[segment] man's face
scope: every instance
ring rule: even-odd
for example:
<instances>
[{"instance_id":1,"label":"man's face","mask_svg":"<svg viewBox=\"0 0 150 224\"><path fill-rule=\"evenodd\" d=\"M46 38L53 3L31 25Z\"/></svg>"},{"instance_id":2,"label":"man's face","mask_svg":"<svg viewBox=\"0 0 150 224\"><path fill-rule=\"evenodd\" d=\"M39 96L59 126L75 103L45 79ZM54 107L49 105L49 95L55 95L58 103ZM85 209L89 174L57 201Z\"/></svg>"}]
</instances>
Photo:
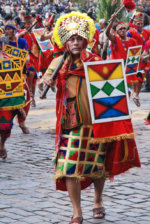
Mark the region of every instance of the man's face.
<instances>
[{"instance_id":1,"label":"man's face","mask_svg":"<svg viewBox=\"0 0 150 224\"><path fill-rule=\"evenodd\" d=\"M140 33L142 31L144 24L144 22L142 21L135 21L134 23L137 27L137 29Z\"/></svg>"},{"instance_id":2,"label":"man's face","mask_svg":"<svg viewBox=\"0 0 150 224\"><path fill-rule=\"evenodd\" d=\"M5 30L6 37L7 35L10 39L11 38L14 36L14 30L11 28L7 27Z\"/></svg>"},{"instance_id":3,"label":"man's face","mask_svg":"<svg viewBox=\"0 0 150 224\"><path fill-rule=\"evenodd\" d=\"M84 43L84 39L81 37L77 35L73 35L67 42L69 50L72 54L76 56L80 55L81 52L83 48Z\"/></svg>"},{"instance_id":4,"label":"man's face","mask_svg":"<svg viewBox=\"0 0 150 224\"><path fill-rule=\"evenodd\" d=\"M126 27L121 27L117 32L118 35L122 38L124 38L126 35L127 30Z\"/></svg>"},{"instance_id":5,"label":"man's face","mask_svg":"<svg viewBox=\"0 0 150 224\"><path fill-rule=\"evenodd\" d=\"M33 24L30 22L25 22L24 25L25 29L27 29Z\"/></svg>"},{"instance_id":6,"label":"man's face","mask_svg":"<svg viewBox=\"0 0 150 224\"><path fill-rule=\"evenodd\" d=\"M100 29L103 29L104 27L104 25L101 21L99 24Z\"/></svg>"}]
</instances>

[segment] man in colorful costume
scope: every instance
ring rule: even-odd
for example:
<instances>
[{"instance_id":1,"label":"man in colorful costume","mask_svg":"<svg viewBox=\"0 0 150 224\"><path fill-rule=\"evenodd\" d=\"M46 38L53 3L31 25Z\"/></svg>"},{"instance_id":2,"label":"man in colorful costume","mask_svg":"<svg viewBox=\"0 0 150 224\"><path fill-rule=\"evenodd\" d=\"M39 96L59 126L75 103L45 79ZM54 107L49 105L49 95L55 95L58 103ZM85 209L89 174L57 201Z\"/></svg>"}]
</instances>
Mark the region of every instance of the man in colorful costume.
<instances>
[{"instance_id":1,"label":"man in colorful costume","mask_svg":"<svg viewBox=\"0 0 150 224\"><path fill-rule=\"evenodd\" d=\"M145 72L147 76L146 82L146 86L148 93L150 90L149 91L150 83L150 40L148 40L145 44L143 54L141 56L141 60L144 65L145 65L144 68ZM145 124L148 125L150 124L150 112L149 112L147 117L145 119Z\"/></svg>"},{"instance_id":2,"label":"man in colorful costume","mask_svg":"<svg viewBox=\"0 0 150 224\"><path fill-rule=\"evenodd\" d=\"M71 200L73 205L73 215L70 224L82 223L83 221L80 199L81 189L85 189L87 187L93 182L95 191L93 214L94 218L103 218L105 214L102 199L102 195L105 179L104 163L106 156L106 151L104 146L98 139L96 143L90 142L93 138L93 130L89 105L83 62L94 61L98 61L102 59L94 54L86 51L87 43L92 41L95 30L94 22L86 14L82 14L78 12L73 12L59 18L56 23L53 34L54 39L56 43L61 49L63 45L68 54L58 74L56 81L57 88L56 103L57 101L56 110L57 119L56 128L56 149L55 154L56 174L54 178L56 181L56 188L59 190L68 191ZM44 83L52 87L55 83L51 78L51 74L55 69L60 59L61 58L57 58L52 61L44 76ZM93 151L101 159L96 161L95 160L92 155ZM137 164L131 166L140 166L140 164L137 153L136 154ZM106 147L110 148L109 142ZM108 167L108 171L110 171L111 167ZM127 165L126 170L130 167ZM124 171L124 168L120 173Z\"/></svg>"},{"instance_id":3,"label":"man in colorful costume","mask_svg":"<svg viewBox=\"0 0 150 224\"><path fill-rule=\"evenodd\" d=\"M116 20L116 13L114 13L111 18L111 20L109 24L106 29L106 34L110 40L111 42L110 49L111 47L111 59L123 59L125 63L126 62L127 56L127 54L129 47L132 47L137 45L137 40L131 37L127 37L126 31L127 33L127 27L124 22L120 21L116 27L116 29L117 35L113 35L111 32L111 29L115 20ZM127 82L132 85L133 92L132 96L134 101L137 106L140 106L139 97L138 99L139 92L137 88L137 85L138 79L136 75L130 75L132 76L127 76Z\"/></svg>"},{"instance_id":4,"label":"man in colorful costume","mask_svg":"<svg viewBox=\"0 0 150 224\"><path fill-rule=\"evenodd\" d=\"M20 30L18 34L18 37L22 37L27 40L29 55L30 59L26 66L27 66L28 74L28 83L30 91L31 97L31 106L35 107L36 105L34 97L35 97L35 90L37 78L38 65L39 61L39 48L37 42L33 33L32 30L28 31L28 28L32 25L33 19L31 15L27 15L26 17L25 15L24 22L25 23L24 25L25 29L24 30Z\"/></svg>"},{"instance_id":5,"label":"man in colorful costume","mask_svg":"<svg viewBox=\"0 0 150 224\"><path fill-rule=\"evenodd\" d=\"M18 120L19 126L22 130L24 134L29 134L29 131L25 124L25 122L30 106L30 95L28 86L24 78L23 83L24 86L23 86L26 97L26 101L24 107L19 109L15 109L15 107L12 107L13 109L6 110L2 108L1 107L0 116L0 133L1 137L0 152L0 156L3 160L4 159L7 157L7 152L5 147L5 143L8 137L10 137L12 125L13 125L13 120L16 115ZM12 21L8 21L5 26L5 33L8 38L9 42L6 44L8 44L15 47L23 49L27 49L27 44L25 39L21 38L19 38L17 39L15 35L16 34L16 30L15 23ZM9 58L9 56L3 52L3 58Z\"/></svg>"},{"instance_id":6,"label":"man in colorful costume","mask_svg":"<svg viewBox=\"0 0 150 224\"><path fill-rule=\"evenodd\" d=\"M142 45L142 51L144 50L144 46L147 40L148 41L150 37L150 30L143 28L144 26L144 14L138 12L134 14L133 18L133 22L134 28L128 30L127 35L128 37L132 37L132 38L136 39L137 43L137 45ZM138 104L140 105L139 99L139 95L142 85L144 77L144 75L142 71L143 70L145 65L140 61L139 68L139 72L137 73L137 77L136 90L137 94L135 94L133 99L137 102L137 106Z\"/></svg>"}]
</instances>

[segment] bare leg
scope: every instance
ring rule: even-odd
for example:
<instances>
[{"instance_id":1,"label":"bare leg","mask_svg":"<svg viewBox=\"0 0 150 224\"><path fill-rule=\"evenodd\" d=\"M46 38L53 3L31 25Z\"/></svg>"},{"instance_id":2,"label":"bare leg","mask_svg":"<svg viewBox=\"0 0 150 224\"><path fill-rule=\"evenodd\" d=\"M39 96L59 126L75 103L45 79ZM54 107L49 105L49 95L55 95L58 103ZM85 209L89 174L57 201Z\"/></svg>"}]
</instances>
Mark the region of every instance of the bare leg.
<instances>
[{"instance_id":1,"label":"bare leg","mask_svg":"<svg viewBox=\"0 0 150 224\"><path fill-rule=\"evenodd\" d=\"M97 179L93 180L94 182L94 188L95 192L94 199L94 208L99 208L103 207L102 193L103 191L105 181L105 177L104 177ZM101 212L97 213L99 214L94 215L94 217L102 217L105 215Z\"/></svg>"},{"instance_id":2,"label":"bare leg","mask_svg":"<svg viewBox=\"0 0 150 224\"><path fill-rule=\"evenodd\" d=\"M82 217L81 202L81 193L80 182L75 178L66 178L66 182L67 190L69 194L69 196L71 200L73 207L73 217Z\"/></svg>"},{"instance_id":3,"label":"bare leg","mask_svg":"<svg viewBox=\"0 0 150 224\"><path fill-rule=\"evenodd\" d=\"M32 102L31 100L31 104L34 108L35 106L35 99L34 101L35 88L33 87L34 75L34 71L29 71L29 79L28 84L31 96Z\"/></svg>"},{"instance_id":4,"label":"bare leg","mask_svg":"<svg viewBox=\"0 0 150 224\"><path fill-rule=\"evenodd\" d=\"M137 107L138 106L139 107L140 106L139 95L141 88L142 84L139 82L135 82L137 83L134 83L133 93L132 96L133 100Z\"/></svg>"},{"instance_id":5,"label":"bare leg","mask_svg":"<svg viewBox=\"0 0 150 224\"><path fill-rule=\"evenodd\" d=\"M6 135L5 134L1 134L0 141L0 156L3 160L4 159L7 157L7 152L5 147L5 143L7 139Z\"/></svg>"},{"instance_id":6,"label":"bare leg","mask_svg":"<svg viewBox=\"0 0 150 224\"><path fill-rule=\"evenodd\" d=\"M142 86L142 83L140 82L138 82L137 86L137 90L136 90L138 97Z\"/></svg>"}]
</instances>

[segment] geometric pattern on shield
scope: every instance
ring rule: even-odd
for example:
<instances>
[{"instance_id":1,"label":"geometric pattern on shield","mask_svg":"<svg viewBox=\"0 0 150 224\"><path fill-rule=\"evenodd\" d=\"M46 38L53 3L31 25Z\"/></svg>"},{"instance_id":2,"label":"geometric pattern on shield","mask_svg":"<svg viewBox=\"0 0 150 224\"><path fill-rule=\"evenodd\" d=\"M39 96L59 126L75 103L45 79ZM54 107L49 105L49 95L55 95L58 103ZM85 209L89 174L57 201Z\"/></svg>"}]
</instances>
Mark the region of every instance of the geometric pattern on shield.
<instances>
[{"instance_id":1,"label":"geometric pattern on shield","mask_svg":"<svg viewBox=\"0 0 150 224\"><path fill-rule=\"evenodd\" d=\"M38 29L34 29L33 32L34 35L41 50L43 52L49 49L52 50L54 50L53 44L51 43L50 39L44 41L40 41L41 34L44 30L44 28L40 28Z\"/></svg>"},{"instance_id":2,"label":"geometric pattern on shield","mask_svg":"<svg viewBox=\"0 0 150 224\"><path fill-rule=\"evenodd\" d=\"M6 59L0 60L0 99L7 98L15 97L24 95L23 86L22 74L21 67L21 63L20 59L12 58L8 58L10 59Z\"/></svg>"},{"instance_id":3,"label":"geometric pattern on shield","mask_svg":"<svg viewBox=\"0 0 150 224\"><path fill-rule=\"evenodd\" d=\"M4 50L10 57L15 58L13 57L20 58L21 62L22 62L21 65L23 68L24 66L25 65L28 54L28 51L24 50L21 49L16 47L12 46L6 44Z\"/></svg>"},{"instance_id":4,"label":"geometric pattern on shield","mask_svg":"<svg viewBox=\"0 0 150 224\"><path fill-rule=\"evenodd\" d=\"M93 123L102 123L107 121L111 121L128 119L129 117L129 110L127 94L128 94L127 90L126 81L124 77L124 74L123 65L122 61L117 61L113 60L108 62L109 61L100 62L100 64L97 62L90 64L87 63L86 78L88 77L87 81L89 101L90 105L90 109Z\"/></svg>"},{"instance_id":5,"label":"geometric pattern on shield","mask_svg":"<svg viewBox=\"0 0 150 224\"><path fill-rule=\"evenodd\" d=\"M127 56L126 64L125 69L125 74L128 75L132 75L137 73L140 59L141 51L141 47L143 46L134 46L136 47L131 47L128 49Z\"/></svg>"},{"instance_id":6,"label":"geometric pattern on shield","mask_svg":"<svg viewBox=\"0 0 150 224\"><path fill-rule=\"evenodd\" d=\"M96 143L92 143L90 142L92 137L93 137L92 126L90 125L87 126L83 125L78 129L68 132L62 135L61 139L60 146L58 153L56 169L56 177L58 178L64 176L69 176L84 177L82 176L91 177L100 177L103 175L104 171L105 152L103 144Z\"/></svg>"}]
</instances>

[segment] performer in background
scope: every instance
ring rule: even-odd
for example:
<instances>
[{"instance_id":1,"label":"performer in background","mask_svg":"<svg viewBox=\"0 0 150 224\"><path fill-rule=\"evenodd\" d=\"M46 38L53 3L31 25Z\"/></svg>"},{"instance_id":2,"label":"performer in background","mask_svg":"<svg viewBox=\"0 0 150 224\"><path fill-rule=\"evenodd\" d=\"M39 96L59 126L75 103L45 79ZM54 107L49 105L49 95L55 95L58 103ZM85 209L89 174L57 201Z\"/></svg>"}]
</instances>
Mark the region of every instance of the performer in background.
<instances>
[{"instance_id":1,"label":"performer in background","mask_svg":"<svg viewBox=\"0 0 150 224\"><path fill-rule=\"evenodd\" d=\"M128 37L132 37L132 38L136 39L137 43L137 45L142 45L142 51L143 53L145 43L149 40L150 36L150 30L143 28L144 26L144 14L139 12L138 12L134 14L133 18L133 22L134 28L128 30L127 35ZM139 94L142 86L143 81L145 74L143 70L144 70L145 65L140 61L139 66L139 72L137 74L137 82L135 83L136 93L133 97L133 99L137 106L140 106Z\"/></svg>"},{"instance_id":2,"label":"performer in background","mask_svg":"<svg viewBox=\"0 0 150 224\"><path fill-rule=\"evenodd\" d=\"M37 77L38 66L39 60L39 48L36 40L32 31L32 28L29 32L28 29L32 24L33 23L33 19L31 15L28 15L24 17L24 25L25 29L24 30L20 30L18 34L17 35L18 37L22 37L27 40L29 55L30 59L26 66L27 66L27 74L28 78L27 78L30 91L31 99L31 106L34 107L36 106L35 99L35 92Z\"/></svg>"},{"instance_id":3,"label":"performer in background","mask_svg":"<svg viewBox=\"0 0 150 224\"><path fill-rule=\"evenodd\" d=\"M26 100L25 105L23 108L15 110L1 110L0 113L0 134L1 138L0 147L0 156L3 160L4 159L7 157L7 153L5 145L5 143L8 137L10 137L11 131L11 129L13 125L13 120L16 115L18 120L19 126L22 130L24 134L29 134L29 131L25 124L26 117L27 117L30 106L30 95L28 86L25 80L26 79L23 80L24 86L24 90L25 98ZM5 26L5 34L8 38L9 42L7 44L18 48L25 49L27 50L27 46L28 47L25 39L21 38L16 39L16 31L15 22L13 21L8 21ZM4 58L9 57L3 51L3 56ZM5 120L6 122L3 121Z\"/></svg>"},{"instance_id":4,"label":"performer in background","mask_svg":"<svg viewBox=\"0 0 150 224\"><path fill-rule=\"evenodd\" d=\"M127 54L129 46L130 47L132 47L137 45L137 43L136 39L127 36L127 27L124 22L120 21L116 27L116 31L117 33L118 34L114 35L111 33L111 29L115 20L116 20L116 13L114 13L111 18L111 20L106 29L106 34L111 42L110 49L111 47L111 55L110 59L123 59L124 61L125 62L127 58ZM133 93L132 95L134 103L138 106L140 106L139 97L139 92L137 86L138 79L136 75L131 75L133 76L127 77L127 81L132 84Z\"/></svg>"}]
</instances>

